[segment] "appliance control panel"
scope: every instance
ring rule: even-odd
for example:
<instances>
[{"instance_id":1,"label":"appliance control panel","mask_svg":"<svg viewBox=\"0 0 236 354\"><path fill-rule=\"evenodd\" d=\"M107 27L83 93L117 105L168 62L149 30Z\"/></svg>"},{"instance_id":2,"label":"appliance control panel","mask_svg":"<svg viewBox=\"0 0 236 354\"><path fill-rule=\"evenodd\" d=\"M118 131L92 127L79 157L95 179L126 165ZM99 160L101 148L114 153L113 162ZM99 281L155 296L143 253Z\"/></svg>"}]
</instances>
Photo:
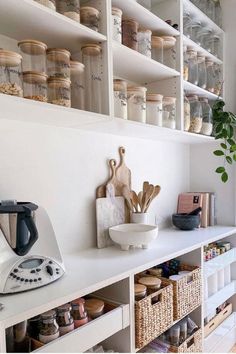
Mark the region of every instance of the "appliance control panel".
<instances>
[{"instance_id":1,"label":"appliance control panel","mask_svg":"<svg viewBox=\"0 0 236 354\"><path fill-rule=\"evenodd\" d=\"M30 256L29 258L25 258L14 265L9 274L7 280L5 284L4 293L11 293L29 290L46 285L60 278L64 273L64 269L57 262L50 258L46 258L41 256Z\"/></svg>"}]
</instances>

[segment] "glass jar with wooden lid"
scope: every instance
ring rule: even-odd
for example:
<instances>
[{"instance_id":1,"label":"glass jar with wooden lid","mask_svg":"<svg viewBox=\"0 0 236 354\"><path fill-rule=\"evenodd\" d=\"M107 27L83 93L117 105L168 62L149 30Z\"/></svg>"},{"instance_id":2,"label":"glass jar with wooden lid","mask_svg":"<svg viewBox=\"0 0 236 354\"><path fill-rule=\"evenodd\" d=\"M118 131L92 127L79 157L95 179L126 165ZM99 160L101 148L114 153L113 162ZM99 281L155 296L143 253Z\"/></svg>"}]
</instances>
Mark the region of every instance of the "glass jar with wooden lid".
<instances>
[{"instance_id":1,"label":"glass jar with wooden lid","mask_svg":"<svg viewBox=\"0 0 236 354\"><path fill-rule=\"evenodd\" d=\"M142 123L146 123L146 93L147 89L146 87L138 86L131 86L133 87L128 87L127 91L128 107L128 119L130 120L137 121Z\"/></svg>"},{"instance_id":2,"label":"glass jar with wooden lid","mask_svg":"<svg viewBox=\"0 0 236 354\"><path fill-rule=\"evenodd\" d=\"M46 73L46 55L47 45L44 43L39 41L28 39L30 40L23 40L17 43L20 50L20 53L23 59L22 62L22 68L23 72L29 71L33 71L41 73Z\"/></svg>"},{"instance_id":3,"label":"glass jar with wooden lid","mask_svg":"<svg viewBox=\"0 0 236 354\"><path fill-rule=\"evenodd\" d=\"M61 336L74 330L74 320L70 313L71 309L72 309L70 304L65 304L63 305L58 307L57 310L57 322L59 326L59 330L60 336Z\"/></svg>"},{"instance_id":4,"label":"glass jar with wooden lid","mask_svg":"<svg viewBox=\"0 0 236 354\"><path fill-rule=\"evenodd\" d=\"M127 82L123 80L118 79L114 79L113 81L114 97L114 113L115 117L120 118L127 119Z\"/></svg>"},{"instance_id":5,"label":"glass jar with wooden lid","mask_svg":"<svg viewBox=\"0 0 236 354\"><path fill-rule=\"evenodd\" d=\"M163 53L164 39L162 37L156 36L152 36L151 43L151 53L152 59L153 59L161 63L163 63Z\"/></svg>"},{"instance_id":6,"label":"glass jar with wooden lid","mask_svg":"<svg viewBox=\"0 0 236 354\"><path fill-rule=\"evenodd\" d=\"M196 133L200 133L202 128L202 119L203 121L202 107L201 102L199 102L198 96L193 94L189 95L187 95L187 98L190 104L190 120L191 118L189 132Z\"/></svg>"},{"instance_id":7,"label":"glass jar with wooden lid","mask_svg":"<svg viewBox=\"0 0 236 354\"><path fill-rule=\"evenodd\" d=\"M63 106L67 107L71 107L71 82L69 79L61 78L49 78L48 81L48 102L54 104Z\"/></svg>"},{"instance_id":8,"label":"glass jar with wooden lid","mask_svg":"<svg viewBox=\"0 0 236 354\"><path fill-rule=\"evenodd\" d=\"M163 64L173 69L176 69L176 38L172 36L162 36L163 40L164 40L163 47Z\"/></svg>"},{"instance_id":9,"label":"glass jar with wooden lid","mask_svg":"<svg viewBox=\"0 0 236 354\"><path fill-rule=\"evenodd\" d=\"M163 125L164 127L172 129L176 129L176 97L164 97L163 102Z\"/></svg>"},{"instance_id":10,"label":"glass jar with wooden lid","mask_svg":"<svg viewBox=\"0 0 236 354\"><path fill-rule=\"evenodd\" d=\"M112 17L113 35L113 40L118 41L116 42L122 43L122 10L118 8L114 7L112 7Z\"/></svg>"},{"instance_id":11,"label":"glass jar with wooden lid","mask_svg":"<svg viewBox=\"0 0 236 354\"><path fill-rule=\"evenodd\" d=\"M133 19L129 18L127 18L122 20L122 44L134 50L138 51L138 42L137 38L138 34L138 26L139 26L138 22Z\"/></svg>"},{"instance_id":12,"label":"glass jar with wooden lid","mask_svg":"<svg viewBox=\"0 0 236 354\"><path fill-rule=\"evenodd\" d=\"M69 79L70 77L70 53L69 51L65 49L55 48L51 48L47 50L47 73L49 78L64 78Z\"/></svg>"},{"instance_id":13,"label":"glass jar with wooden lid","mask_svg":"<svg viewBox=\"0 0 236 354\"><path fill-rule=\"evenodd\" d=\"M163 95L158 94L154 93L148 93L147 96L146 100L147 110L147 123L150 124L162 127L162 121Z\"/></svg>"},{"instance_id":14,"label":"glass jar with wooden lid","mask_svg":"<svg viewBox=\"0 0 236 354\"><path fill-rule=\"evenodd\" d=\"M21 71L21 67L22 57L20 54L10 51L8 51L0 49L0 93L2 93L10 95L22 97L23 95L22 84Z\"/></svg>"},{"instance_id":15,"label":"glass jar with wooden lid","mask_svg":"<svg viewBox=\"0 0 236 354\"><path fill-rule=\"evenodd\" d=\"M134 284L135 297L135 301L139 301L146 297L147 293L147 287L145 285L139 284Z\"/></svg>"},{"instance_id":16,"label":"glass jar with wooden lid","mask_svg":"<svg viewBox=\"0 0 236 354\"><path fill-rule=\"evenodd\" d=\"M56 320L56 312L55 310L51 310L41 314L41 321L39 335L39 341L45 344L46 344L58 338L59 336L59 327Z\"/></svg>"},{"instance_id":17,"label":"glass jar with wooden lid","mask_svg":"<svg viewBox=\"0 0 236 354\"><path fill-rule=\"evenodd\" d=\"M92 319L94 319L100 316L104 313L104 305L105 307L104 301L95 298L85 299L85 308L88 313L89 317Z\"/></svg>"},{"instance_id":18,"label":"glass jar with wooden lid","mask_svg":"<svg viewBox=\"0 0 236 354\"><path fill-rule=\"evenodd\" d=\"M47 7L48 8L54 11L56 11L56 0L33 0L40 4Z\"/></svg>"},{"instance_id":19,"label":"glass jar with wooden lid","mask_svg":"<svg viewBox=\"0 0 236 354\"><path fill-rule=\"evenodd\" d=\"M138 45L138 52L150 58L151 58L151 43L152 31L148 29L143 28L139 28L137 37Z\"/></svg>"},{"instance_id":20,"label":"glass jar with wooden lid","mask_svg":"<svg viewBox=\"0 0 236 354\"><path fill-rule=\"evenodd\" d=\"M43 102L47 102L47 76L45 73L41 73L30 71L23 73L23 82L24 98L30 99Z\"/></svg>"},{"instance_id":21,"label":"glass jar with wooden lid","mask_svg":"<svg viewBox=\"0 0 236 354\"><path fill-rule=\"evenodd\" d=\"M70 61L70 66L71 86L71 107L83 110L85 109L85 68L84 64L81 63L77 61Z\"/></svg>"},{"instance_id":22,"label":"glass jar with wooden lid","mask_svg":"<svg viewBox=\"0 0 236 354\"><path fill-rule=\"evenodd\" d=\"M58 12L71 19L77 22L80 22L80 0L57 0L56 3L56 7Z\"/></svg>"},{"instance_id":23,"label":"glass jar with wooden lid","mask_svg":"<svg viewBox=\"0 0 236 354\"><path fill-rule=\"evenodd\" d=\"M81 24L97 32L98 32L99 28L100 17L100 13L98 9L94 8L95 7L83 6L85 7L81 7L80 12L81 20Z\"/></svg>"},{"instance_id":24,"label":"glass jar with wooden lid","mask_svg":"<svg viewBox=\"0 0 236 354\"><path fill-rule=\"evenodd\" d=\"M158 291L161 287L161 280L158 278L154 276L145 276L147 277L143 277L138 280L138 283L146 286L147 288L147 294L149 295ZM153 298L153 301L158 301L158 296Z\"/></svg>"}]
</instances>

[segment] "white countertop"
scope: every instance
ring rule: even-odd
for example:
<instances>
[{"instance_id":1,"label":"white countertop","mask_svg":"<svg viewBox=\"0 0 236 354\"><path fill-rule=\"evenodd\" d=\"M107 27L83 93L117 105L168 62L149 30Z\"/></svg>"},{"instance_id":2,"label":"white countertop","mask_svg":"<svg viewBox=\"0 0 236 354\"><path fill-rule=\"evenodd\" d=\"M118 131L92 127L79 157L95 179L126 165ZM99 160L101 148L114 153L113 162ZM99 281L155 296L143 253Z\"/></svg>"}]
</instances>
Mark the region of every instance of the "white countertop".
<instances>
[{"instance_id":1,"label":"white countertop","mask_svg":"<svg viewBox=\"0 0 236 354\"><path fill-rule=\"evenodd\" d=\"M146 250L138 249L133 249L127 252L123 251L116 247L111 247L99 250L95 248L86 250L76 254L65 255L64 258L66 269L66 273L63 278L45 287L23 293L12 295L0 295L0 303L4 303L4 308L0 313L0 326L7 327L60 305L81 296L85 295L116 282L148 268L192 251L210 242L213 242L236 233L236 227L218 226L202 229L198 229L190 232L171 229L161 230L156 241L153 244L151 248Z\"/></svg>"}]
</instances>

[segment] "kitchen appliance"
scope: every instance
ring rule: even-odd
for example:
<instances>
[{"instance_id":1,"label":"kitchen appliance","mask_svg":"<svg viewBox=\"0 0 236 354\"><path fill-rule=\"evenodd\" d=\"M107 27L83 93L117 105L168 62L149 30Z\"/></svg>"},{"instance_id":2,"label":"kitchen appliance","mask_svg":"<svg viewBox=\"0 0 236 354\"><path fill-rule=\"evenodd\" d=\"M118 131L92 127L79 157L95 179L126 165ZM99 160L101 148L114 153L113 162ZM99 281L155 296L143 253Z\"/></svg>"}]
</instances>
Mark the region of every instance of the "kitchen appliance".
<instances>
[{"instance_id":1,"label":"kitchen appliance","mask_svg":"<svg viewBox=\"0 0 236 354\"><path fill-rule=\"evenodd\" d=\"M26 202L18 202L10 200L0 202L0 293L15 293L34 289L48 284L60 278L65 272L64 266L53 228L49 218L45 210L32 203Z\"/></svg>"}]
</instances>

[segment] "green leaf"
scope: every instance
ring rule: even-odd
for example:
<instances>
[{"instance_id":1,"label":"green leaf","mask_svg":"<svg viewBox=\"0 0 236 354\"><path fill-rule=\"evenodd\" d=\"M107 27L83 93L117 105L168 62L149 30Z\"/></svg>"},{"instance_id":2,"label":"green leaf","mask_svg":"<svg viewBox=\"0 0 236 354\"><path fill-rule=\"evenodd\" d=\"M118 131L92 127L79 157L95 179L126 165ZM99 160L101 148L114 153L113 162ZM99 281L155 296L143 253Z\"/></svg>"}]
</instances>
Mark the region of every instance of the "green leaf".
<instances>
[{"instance_id":1,"label":"green leaf","mask_svg":"<svg viewBox=\"0 0 236 354\"><path fill-rule=\"evenodd\" d=\"M231 146L231 151L234 152L236 151L236 144Z\"/></svg>"},{"instance_id":2,"label":"green leaf","mask_svg":"<svg viewBox=\"0 0 236 354\"><path fill-rule=\"evenodd\" d=\"M223 138L222 134L219 134L215 136L215 140L222 139Z\"/></svg>"},{"instance_id":3,"label":"green leaf","mask_svg":"<svg viewBox=\"0 0 236 354\"><path fill-rule=\"evenodd\" d=\"M231 147L233 145L235 145L235 141L233 139L228 139L227 141L229 145L230 143Z\"/></svg>"},{"instance_id":4,"label":"green leaf","mask_svg":"<svg viewBox=\"0 0 236 354\"><path fill-rule=\"evenodd\" d=\"M226 159L229 164L232 164L233 162L232 158L230 156L226 156Z\"/></svg>"},{"instance_id":5,"label":"green leaf","mask_svg":"<svg viewBox=\"0 0 236 354\"><path fill-rule=\"evenodd\" d=\"M221 177L222 182L226 183L228 180L228 176L227 172L224 172Z\"/></svg>"},{"instance_id":6,"label":"green leaf","mask_svg":"<svg viewBox=\"0 0 236 354\"><path fill-rule=\"evenodd\" d=\"M224 152L220 150L216 150L215 152L214 150L214 155L219 156L223 156L224 154Z\"/></svg>"},{"instance_id":7,"label":"green leaf","mask_svg":"<svg viewBox=\"0 0 236 354\"><path fill-rule=\"evenodd\" d=\"M216 134L219 134L223 128L223 124L221 123L219 124L217 124L216 127L215 132L216 130Z\"/></svg>"},{"instance_id":8,"label":"green leaf","mask_svg":"<svg viewBox=\"0 0 236 354\"><path fill-rule=\"evenodd\" d=\"M221 173L220 174L225 172L225 168L223 167L218 167L215 172L217 173Z\"/></svg>"},{"instance_id":9,"label":"green leaf","mask_svg":"<svg viewBox=\"0 0 236 354\"><path fill-rule=\"evenodd\" d=\"M236 154L234 154L233 157L234 161L236 161Z\"/></svg>"},{"instance_id":10,"label":"green leaf","mask_svg":"<svg viewBox=\"0 0 236 354\"><path fill-rule=\"evenodd\" d=\"M228 134L226 129L224 129L226 128L222 129L222 137L224 138L228 138Z\"/></svg>"},{"instance_id":11,"label":"green leaf","mask_svg":"<svg viewBox=\"0 0 236 354\"><path fill-rule=\"evenodd\" d=\"M234 130L232 126L230 124L227 129L228 133L228 137L231 138L234 136Z\"/></svg>"},{"instance_id":12,"label":"green leaf","mask_svg":"<svg viewBox=\"0 0 236 354\"><path fill-rule=\"evenodd\" d=\"M227 150L227 145L223 143L220 144L223 149Z\"/></svg>"}]
</instances>

